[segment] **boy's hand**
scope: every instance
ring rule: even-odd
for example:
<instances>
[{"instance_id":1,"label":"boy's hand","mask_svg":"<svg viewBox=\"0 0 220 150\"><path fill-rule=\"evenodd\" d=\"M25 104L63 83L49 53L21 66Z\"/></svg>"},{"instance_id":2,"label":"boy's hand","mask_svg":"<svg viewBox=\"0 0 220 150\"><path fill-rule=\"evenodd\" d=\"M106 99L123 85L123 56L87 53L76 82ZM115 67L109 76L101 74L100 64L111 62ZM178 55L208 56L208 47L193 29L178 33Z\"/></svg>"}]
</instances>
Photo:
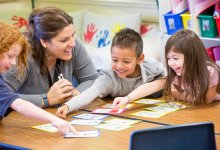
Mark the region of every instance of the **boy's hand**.
<instances>
[{"instance_id":1,"label":"boy's hand","mask_svg":"<svg viewBox=\"0 0 220 150\"><path fill-rule=\"evenodd\" d=\"M122 106L125 105L129 103L129 97L127 96L123 97L116 97L113 102L113 109L119 109L121 105Z\"/></svg>"},{"instance_id":2,"label":"boy's hand","mask_svg":"<svg viewBox=\"0 0 220 150\"><path fill-rule=\"evenodd\" d=\"M66 116L68 112L69 109L67 105L64 104L64 105L58 108L56 112L56 115L62 118L66 118Z\"/></svg>"}]
</instances>

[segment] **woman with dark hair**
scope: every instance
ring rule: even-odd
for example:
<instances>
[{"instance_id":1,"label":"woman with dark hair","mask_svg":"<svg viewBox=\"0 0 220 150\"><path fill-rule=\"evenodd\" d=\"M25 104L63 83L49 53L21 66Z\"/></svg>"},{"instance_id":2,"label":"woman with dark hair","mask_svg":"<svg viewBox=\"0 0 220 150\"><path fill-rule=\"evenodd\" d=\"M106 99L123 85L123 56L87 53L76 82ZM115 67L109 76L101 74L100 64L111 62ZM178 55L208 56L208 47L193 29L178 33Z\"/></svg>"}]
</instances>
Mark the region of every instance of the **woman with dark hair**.
<instances>
[{"instance_id":1,"label":"woman with dark hair","mask_svg":"<svg viewBox=\"0 0 220 150\"><path fill-rule=\"evenodd\" d=\"M27 64L27 54L29 45L25 37L15 28L10 25L0 22L0 121L12 111L12 109L25 116L35 119L41 120L46 122L50 122L53 126L57 127L57 128L60 133L64 134L68 132L76 132L76 131L70 123L66 121L61 119L54 115L45 111L29 102L26 101L20 98L18 94L14 93L7 87L2 78L1 74L8 71L12 66L15 66L18 70L19 75L23 77L24 69Z\"/></svg>"},{"instance_id":2,"label":"woman with dark hair","mask_svg":"<svg viewBox=\"0 0 220 150\"><path fill-rule=\"evenodd\" d=\"M83 45L76 36L72 17L70 16L62 10L54 7L47 7L40 9L34 9L32 13L30 14L28 22L28 31L27 35L33 53L28 56L28 64L25 70L24 76L20 77L18 76L18 72L16 68L11 69L9 72L3 75L4 79L11 89L18 93L20 97L29 101L40 107L45 107L52 106L63 103L73 96L91 86L94 80L97 78L98 74ZM75 89L72 85L73 79L77 80L78 85ZM58 78L62 76L62 80Z\"/></svg>"}]
</instances>

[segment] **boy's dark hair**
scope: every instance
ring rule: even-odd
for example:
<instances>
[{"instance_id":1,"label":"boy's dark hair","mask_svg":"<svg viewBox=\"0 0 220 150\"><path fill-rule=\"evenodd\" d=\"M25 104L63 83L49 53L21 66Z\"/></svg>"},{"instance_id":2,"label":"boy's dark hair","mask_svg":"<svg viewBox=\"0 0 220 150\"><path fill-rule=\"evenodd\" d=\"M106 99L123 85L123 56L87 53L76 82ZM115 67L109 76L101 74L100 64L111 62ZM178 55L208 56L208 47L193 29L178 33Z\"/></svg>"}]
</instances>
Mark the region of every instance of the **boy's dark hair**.
<instances>
[{"instance_id":1,"label":"boy's dark hair","mask_svg":"<svg viewBox=\"0 0 220 150\"><path fill-rule=\"evenodd\" d=\"M132 49L130 50L134 50L136 51L137 59L143 52L143 41L139 33L132 29L128 28L125 28L116 33L112 41L111 48L111 49L115 46L122 49L127 48Z\"/></svg>"}]
</instances>

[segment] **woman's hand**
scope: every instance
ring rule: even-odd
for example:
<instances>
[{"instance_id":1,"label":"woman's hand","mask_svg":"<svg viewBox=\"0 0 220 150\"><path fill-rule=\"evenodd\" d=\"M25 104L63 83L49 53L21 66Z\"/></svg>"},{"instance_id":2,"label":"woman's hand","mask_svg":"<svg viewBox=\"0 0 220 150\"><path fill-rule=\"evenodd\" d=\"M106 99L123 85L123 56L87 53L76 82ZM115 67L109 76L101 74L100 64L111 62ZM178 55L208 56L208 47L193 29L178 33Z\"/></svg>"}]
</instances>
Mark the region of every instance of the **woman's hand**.
<instances>
[{"instance_id":1,"label":"woman's hand","mask_svg":"<svg viewBox=\"0 0 220 150\"><path fill-rule=\"evenodd\" d=\"M58 104L61 104L68 100L69 98L73 96L73 92L74 86L73 88L72 83L65 79L61 79L59 80L52 85L47 94L47 98L50 105L51 106Z\"/></svg>"}]
</instances>

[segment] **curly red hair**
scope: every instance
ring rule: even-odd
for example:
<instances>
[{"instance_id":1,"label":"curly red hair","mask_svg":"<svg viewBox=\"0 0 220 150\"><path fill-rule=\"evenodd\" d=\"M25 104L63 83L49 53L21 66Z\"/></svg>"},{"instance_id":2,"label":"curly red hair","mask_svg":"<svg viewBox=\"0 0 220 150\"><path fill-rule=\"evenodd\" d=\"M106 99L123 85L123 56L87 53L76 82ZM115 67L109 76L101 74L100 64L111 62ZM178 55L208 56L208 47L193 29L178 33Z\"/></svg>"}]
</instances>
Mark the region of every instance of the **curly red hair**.
<instances>
[{"instance_id":1,"label":"curly red hair","mask_svg":"<svg viewBox=\"0 0 220 150\"><path fill-rule=\"evenodd\" d=\"M11 25L1 22L0 23L0 55L4 54L5 52L9 51L10 47L15 43L21 45L22 49L22 50L18 56L17 61L17 66L20 76L23 73L24 69L27 65L27 55L29 47L30 47L26 38L22 33L18 31L19 30Z\"/></svg>"}]
</instances>

